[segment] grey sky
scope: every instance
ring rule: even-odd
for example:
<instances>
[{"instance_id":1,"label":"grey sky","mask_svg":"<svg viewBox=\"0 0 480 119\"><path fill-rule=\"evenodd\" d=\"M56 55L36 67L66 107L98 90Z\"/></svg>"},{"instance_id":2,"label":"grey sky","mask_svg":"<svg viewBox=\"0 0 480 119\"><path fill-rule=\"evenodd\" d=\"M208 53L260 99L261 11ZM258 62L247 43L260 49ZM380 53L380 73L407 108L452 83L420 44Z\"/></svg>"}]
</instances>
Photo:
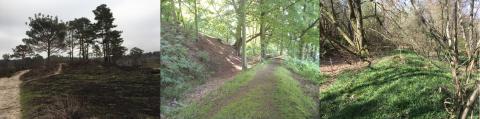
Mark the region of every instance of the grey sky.
<instances>
[{"instance_id":1,"label":"grey sky","mask_svg":"<svg viewBox=\"0 0 480 119\"><path fill-rule=\"evenodd\" d=\"M99 4L106 4L111 9L115 19L114 24L118 25L118 27L114 29L123 31L122 36L124 39L123 45L130 49L133 47L138 47L147 51L158 51L160 46L160 0L0 0L0 54L11 53L13 48L17 45L22 44L21 39L27 37L25 33L29 28L24 24L28 21L28 17L32 17L36 13L42 13L56 16L63 21L67 21L82 17L88 18L95 23L93 11Z\"/></svg>"}]
</instances>

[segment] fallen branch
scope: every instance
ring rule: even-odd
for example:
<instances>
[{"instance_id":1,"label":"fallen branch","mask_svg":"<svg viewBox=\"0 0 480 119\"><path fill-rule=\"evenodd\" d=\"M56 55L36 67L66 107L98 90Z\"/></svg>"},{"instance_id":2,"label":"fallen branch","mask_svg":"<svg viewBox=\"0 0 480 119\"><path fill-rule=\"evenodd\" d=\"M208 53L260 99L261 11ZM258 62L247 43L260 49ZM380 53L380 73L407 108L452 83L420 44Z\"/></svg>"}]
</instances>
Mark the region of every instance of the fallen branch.
<instances>
[{"instance_id":1,"label":"fallen branch","mask_svg":"<svg viewBox=\"0 0 480 119\"><path fill-rule=\"evenodd\" d=\"M474 103L476 100L479 93L478 93L480 89L480 84L478 81L477 83L477 88L475 90L470 96L467 102L462 114L461 119L466 119L468 114L470 111L471 107Z\"/></svg>"}]
</instances>

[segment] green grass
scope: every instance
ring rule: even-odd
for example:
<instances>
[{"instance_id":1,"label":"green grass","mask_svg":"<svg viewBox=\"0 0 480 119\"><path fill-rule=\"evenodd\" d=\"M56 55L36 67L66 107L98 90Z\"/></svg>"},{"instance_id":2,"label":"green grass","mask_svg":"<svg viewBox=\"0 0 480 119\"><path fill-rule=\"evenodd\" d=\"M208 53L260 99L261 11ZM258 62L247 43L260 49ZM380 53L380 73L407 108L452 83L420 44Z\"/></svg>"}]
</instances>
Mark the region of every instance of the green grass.
<instances>
[{"instance_id":1,"label":"green grass","mask_svg":"<svg viewBox=\"0 0 480 119\"><path fill-rule=\"evenodd\" d=\"M286 118L284 119L297 118L312 118L315 108L315 104L313 98L306 96L297 80L293 79L290 71L283 67L277 67L272 75L272 79L260 79L263 80L270 80L274 83L270 87L263 85L256 87L250 87L251 89L239 98L234 98L224 105L220 107L214 107L222 104L223 99L228 99L233 97L234 92L238 91L240 87L245 86L255 76L257 71L264 69L266 64L254 67L253 69L243 72L236 76L234 80L228 82L222 87L216 91L208 95L199 102L195 102L178 111L180 113L171 113L174 118L182 118L189 119L197 118L201 119L205 118L220 119L228 119L260 118L272 118L279 119ZM215 108L220 109L216 112L212 112Z\"/></svg>"},{"instance_id":2,"label":"green grass","mask_svg":"<svg viewBox=\"0 0 480 119\"><path fill-rule=\"evenodd\" d=\"M265 105L263 101L263 99L267 98L271 98L271 96L268 96L264 95L265 91L260 88L258 88L251 90L251 92L250 92L240 99L233 101L229 104L221 108L221 109L218 113L213 116L213 119L217 119L238 118L267 118L271 117L273 113L271 110L265 109Z\"/></svg>"},{"instance_id":3,"label":"green grass","mask_svg":"<svg viewBox=\"0 0 480 119\"><path fill-rule=\"evenodd\" d=\"M179 118L189 119L200 118L205 118L209 117L208 113L215 105L215 101L220 100L226 98L233 93L242 86L244 85L254 77L256 73L256 71L265 68L265 64L260 64L251 69L248 70L239 74L232 80L225 83L224 86L213 92L204 97L205 98L199 101L200 102L195 102L187 106L167 113L170 117ZM162 109L166 108L166 106L162 106L165 107L163 108Z\"/></svg>"},{"instance_id":4,"label":"green grass","mask_svg":"<svg viewBox=\"0 0 480 119\"><path fill-rule=\"evenodd\" d=\"M318 64L315 63L310 61L296 59L294 58L286 58L285 62L284 60L283 62L284 66L289 69L298 74L299 74L309 81L317 85L321 84L326 78L326 75L322 75L320 72Z\"/></svg>"},{"instance_id":5,"label":"green grass","mask_svg":"<svg viewBox=\"0 0 480 119\"><path fill-rule=\"evenodd\" d=\"M278 67L274 74L278 81L276 89L274 93L274 96L275 104L277 104L278 109L281 113L281 117L287 119L291 119L296 118L300 119L307 118L311 118L312 114L312 111L314 111L316 107L315 102L314 104L313 99L305 95L305 94L300 87L300 84L296 80L291 77L291 72L286 69L282 67Z\"/></svg>"},{"instance_id":6,"label":"green grass","mask_svg":"<svg viewBox=\"0 0 480 119\"><path fill-rule=\"evenodd\" d=\"M97 65L89 65L85 66L72 66L64 67L63 73L43 79L36 80L21 84L21 92L20 94L23 118L53 118L52 115L59 115L53 113L62 112L57 109L62 109L70 110L70 116L78 118L87 118L91 117L104 118L158 118L160 104L158 103L160 99L158 90L160 82L157 75L151 74L147 70L139 69L122 69L114 67L100 67Z\"/></svg>"},{"instance_id":7,"label":"green grass","mask_svg":"<svg viewBox=\"0 0 480 119\"><path fill-rule=\"evenodd\" d=\"M322 118L447 118L448 115L444 109L443 102L447 96L443 93L438 91L439 87L445 87L451 90L452 88L447 65L435 61L431 62L422 57L416 55L408 52L404 54L399 54L383 58L378 63L374 64L372 69L365 69L361 71L348 71L341 74L335 83L320 96L321 104L321 114Z\"/></svg>"}]
</instances>

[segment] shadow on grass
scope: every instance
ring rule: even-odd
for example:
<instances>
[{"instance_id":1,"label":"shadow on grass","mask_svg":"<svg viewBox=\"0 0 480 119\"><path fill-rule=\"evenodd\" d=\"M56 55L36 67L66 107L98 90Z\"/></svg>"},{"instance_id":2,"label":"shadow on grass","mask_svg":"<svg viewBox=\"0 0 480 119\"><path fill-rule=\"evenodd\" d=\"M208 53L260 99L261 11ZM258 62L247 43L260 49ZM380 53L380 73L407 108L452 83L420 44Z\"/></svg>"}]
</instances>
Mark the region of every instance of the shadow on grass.
<instances>
[{"instance_id":1,"label":"shadow on grass","mask_svg":"<svg viewBox=\"0 0 480 119\"><path fill-rule=\"evenodd\" d=\"M414 57L408 59L401 63L397 62L386 62L386 65L378 66L373 69L366 69L356 74L349 73L345 73L340 76L336 84L321 96L321 112L322 118L392 118L433 117L441 115L445 115L441 104L445 96L435 91L435 89L449 82L449 77L444 70L432 68L418 57Z\"/></svg>"}]
</instances>

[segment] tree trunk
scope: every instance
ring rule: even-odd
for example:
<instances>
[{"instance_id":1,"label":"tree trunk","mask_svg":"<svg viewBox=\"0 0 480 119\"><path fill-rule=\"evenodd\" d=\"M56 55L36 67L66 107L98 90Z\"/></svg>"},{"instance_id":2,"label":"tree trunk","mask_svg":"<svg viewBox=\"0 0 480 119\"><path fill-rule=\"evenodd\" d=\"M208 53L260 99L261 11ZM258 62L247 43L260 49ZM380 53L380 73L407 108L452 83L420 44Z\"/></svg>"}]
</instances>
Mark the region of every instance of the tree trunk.
<instances>
[{"instance_id":1,"label":"tree trunk","mask_svg":"<svg viewBox=\"0 0 480 119\"><path fill-rule=\"evenodd\" d=\"M242 41L242 69L245 70L247 69L247 65L246 52L246 22L245 4L246 0L240 0L240 10L241 14L240 18L241 18L239 23L240 23L242 27L242 31L241 33L242 39L241 37Z\"/></svg>"},{"instance_id":2,"label":"tree trunk","mask_svg":"<svg viewBox=\"0 0 480 119\"><path fill-rule=\"evenodd\" d=\"M239 56L240 56L242 44L243 43L242 40L242 28L241 24L239 23L238 23L236 28L236 32L235 36L236 40L233 46L234 46L235 50L237 51L236 55ZM241 19L240 16L241 13L239 13L239 17L237 18L239 22L240 22Z\"/></svg>"},{"instance_id":3,"label":"tree trunk","mask_svg":"<svg viewBox=\"0 0 480 119\"><path fill-rule=\"evenodd\" d=\"M70 38L72 42L71 43L71 49L70 60L73 61L74 54L74 50L75 46L73 45L75 45L73 41L73 39L71 36Z\"/></svg>"},{"instance_id":4,"label":"tree trunk","mask_svg":"<svg viewBox=\"0 0 480 119\"><path fill-rule=\"evenodd\" d=\"M284 40L282 38L280 41L280 50L279 48L280 52L280 55L283 55L284 47Z\"/></svg>"},{"instance_id":5,"label":"tree trunk","mask_svg":"<svg viewBox=\"0 0 480 119\"><path fill-rule=\"evenodd\" d=\"M298 58L302 60L303 60L304 50L303 52L304 46L303 40L300 39L300 42L298 44L298 51L299 53Z\"/></svg>"},{"instance_id":6,"label":"tree trunk","mask_svg":"<svg viewBox=\"0 0 480 119\"><path fill-rule=\"evenodd\" d=\"M85 54L85 60L88 61L89 59L88 52L89 54L89 44L86 44L85 51L84 50Z\"/></svg>"},{"instance_id":7,"label":"tree trunk","mask_svg":"<svg viewBox=\"0 0 480 119\"><path fill-rule=\"evenodd\" d=\"M182 13L181 2L183 1L179 0L178 1L178 16L177 14L179 23L181 23L183 26L184 24Z\"/></svg>"},{"instance_id":8,"label":"tree trunk","mask_svg":"<svg viewBox=\"0 0 480 119\"><path fill-rule=\"evenodd\" d=\"M263 0L258 1L260 2L260 7L259 9L261 10L260 17L260 37L261 53L261 58L263 61L266 57L266 45L267 45L265 37L265 14L266 14L264 10L263 9Z\"/></svg>"},{"instance_id":9,"label":"tree trunk","mask_svg":"<svg viewBox=\"0 0 480 119\"><path fill-rule=\"evenodd\" d=\"M468 60L470 61L468 66L467 67L466 71L467 75L467 84L471 77L471 74L475 72L475 65L476 60L473 58L477 57L475 56L477 53L476 47L477 49L478 45L477 47L477 43L474 42L473 37L475 33L474 30L474 11L475 7L474 6L475 0L471 0L470 9L471 7L470 14L469 32L469 37L467 43L468 46L465 48L467 48L467 52ZM464 29L464 33L465 35L465 31Z\"/></svg>"},{"instance_id":10,"label":"tree trunk","mask_svg":"<svg viewBox=\"0 0 480 119\"><path fill-rule=\"evenodd\" d=\"M51 40L47 41L47 56L46 61L47 59L47 64L51 63L50 62L51 48L51 41L49 41Z\"/></svg>"},{"instance_id":11,"label":"tree trunk","mask_svg":"<svg viewBox=\"0 0 480 119\"><path fill-rule=\"evenodd\" d=\"M455 83L456 94L457 104L457 110L459 114L462 113L462 110L464 102L463 101L462 86L458 76L458 70L457 72L458 64L458 47L457 49L458 41L458 19L459 5L458 0L455 0L454 10L453 15L454 19L454 34L453 39L451 39L450 47L453 51L453 56L451 56L451 69L452 77Z\"/></svg>"},{"instance_id":12,"label":"tree trunk","mask_svg":"<svg viewBox=\"0 0 480 119\"><path fill-rule=\"evenodd\" d=\"M195 38L196 42L198 42L199 35L198 26L198 19L197 4L197 0L194 0L194 15L195 19L194 17L195 21L195 35L196 33Z\"/></svg>"},{"instance_id":13,"label":"tree trunk","mask_svg":"<svg viewBox=\"0 0 480 119\"><path fill-rule=\"evenodd\" d=\"M105 38L105 35L103 39L104 40L102 44L103 51L104 63L108 63L108 59L107 61L108 56L108 52L106 47L108 46L106 46L107 42Z\"/></svg>"},{"instance_id":14,"label":"tree trunk","mask_svg":"<svg viewBox=\"0 0 480 119\"><path fill-rule=\"evenodd\" d=\"M361 4L361 0L349 0L350 15L349 19L350 18L351 27L353 30L353 38L355 46L357 52L360 56L364 56L368 54L367 53L366 49L363 48L364 33L363 25Z\"/></svg>"},{"instance_id":15,"label":"tree trunk","mask_svg":"<svg viewBox=\"0 0 480 119\"><path fill-rule=\"evenodd\" d=\"M319 21L318 26L319 37L317 38L319 38L318 51L318 61L319 67L320 69L321 59L321 40L322 34L321 36L322 32L321 30L322 26L322 22L323 21ZM322 0L319 0L319 19L321 20L322 12L321 13L322 5Z\"/></svg>"}]
</instances>

